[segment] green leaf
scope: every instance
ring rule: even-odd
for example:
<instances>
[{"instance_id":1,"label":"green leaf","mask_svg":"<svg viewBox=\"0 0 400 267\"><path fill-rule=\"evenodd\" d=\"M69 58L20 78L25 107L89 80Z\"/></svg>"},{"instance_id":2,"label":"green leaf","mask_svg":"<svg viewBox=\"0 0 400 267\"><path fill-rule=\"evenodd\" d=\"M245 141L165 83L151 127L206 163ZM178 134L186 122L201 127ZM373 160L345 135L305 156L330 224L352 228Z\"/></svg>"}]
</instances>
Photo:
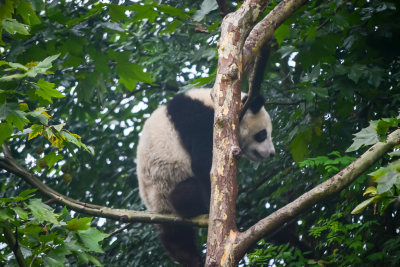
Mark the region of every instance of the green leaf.
<instances>
[{"instance_id":1,"label":"green leaf","mask_svg":"<svg viewBox=\"0 0 400 267\"><path fill-rule=\"evenodd\" d=\"M215 71L207 77L200 77L196 79L189 83L195 85L196 87L200 87L210 83L214 81L216 76L216 71Z\"/></svg>"},{"instance_id":2,"label":"green leaf","mask_svg":"<svg viewBox=\"0 0 400 267\"><path fill-rule=\"evenodd\" d=\"M24 35L28 35L30 34L28 30L27 31L28 26L29 25L27 25L20 23L14 19L8 18L6 20L5 18L2 22L3 29L12 34L18 33Z\"/></svg>"},{"instance_id":3,"label":"green leaf","mask_svg":"<svg viewBox=\"0 0 400 267\"><path fill-rule=\"evenodd\" d=\"M16 128L17 127L21 132L26 124L30 122L29 121L26 117L24 112L20 111L19 105L16 103L6 103L2 105L0 105L0 120L6 120L9 124L13 124Z\"/></svg>"},{"instance_id":4,"label":"green leaf","mask_svg":"<svg viewBox=\"0 0 400 267\"><path fill-rule=\"evenodd\" d=\"M27 114L19 110L13 110L6 119L8 123L12 123L15 127L21 131L22 131L25 125L30 122L26 117L25 114Z\"/></svg>"},{"instance_id":5,"label":"green leaf","mask_svg":"<svg viewBox=\"0 0 400 267\"><path fill-rule=\"evenodd\" d=\"M58 219L59 219L59 221L67 222L68 221L72 219L72 218L69 212L65 206L64 206Z\"/></svg>"},{"instance_id":6,"label":"green leaf","mask_svg":"<svg viewBox=\"0 0 400 267\"><path fill-rule=\"evenodd\" d=\"M67 141L74 144L80 148L83 144L83 143L79 141L76 137L69 133L65 131L61 131L60 133L65 137Z\"/></svg>"},{"instance_id":7,"label":"green leaf","mask_svg":"<svg viewBox=\"0 0 400 267\"><path fill-rule=\"evenodd\" d=\"M29 235L36 235L42 232L44 232L44 228L34 224L30 224L25 227L26 228L21 229L22 232Z\"/></svg>"},{"instance_id":8,"label":"green leaf","mask_svg":"<svg viewBox=\"0 0 400 267\"><path fill-rule=\"evenodd\" d=\"M215 0L204 0L201 5L199 10L196 11L193 16L193 20L198 22L204 19L205 16L214 10L216 10L218 7L217 1Z\"/></svg>"},{"instance_id":9,"label":"green leaf","mask_svg":"<svg viewBox=\"0 0 400 267\"><path fill-rule=\"evenodd\" d=\"M0 147L4 142L4 141L10 137L12 133L13 129L12 125L11 125L7 123L0 123Z\"/></svg>"},{"instance_id":10,"label":"green leaf","mask_svg":"<svg viewBox=\"0 0 400 267\"><path fill-rule=\"evenodd\" d=\"M39 135L41 135L43 132L43 127L45 126L37 124L34 124L29 128L31 131L28 136L28 141L32 139L33 139Z\"/></svg>"},{"instance_id":11,"label":"green leaf","mask_svg":"<svg viewBox=\"0 0 400 267\"><path fill-rule=\"evenodd\" d=\"M63 156L62 155L58 155L54 152L51 152L47 154L44 157L44 158L46 161L48 165L48 168L50 168L59 160L63 159Z\"/></svg>"},{"instance_id":12,"label":"green leaf","mask_svg":"<svg viewBox=\"0 0 400 267\"><path fill-rule=\"evenodd\" d=\"M46 258L48 257L54 260L54 258L57 262L56 265L58 262L63 264L64 267L65 265L66 256L72 253L72 252L68 247L66 244L61 244L63 245L58 246L50 251L46 257ZM51 266L53 265L48 265Z\"/></svg>"},{"instance_id":13,"label":"green leaf","mask_svg":"<svg viewBox=\"0 0 400 267\"><path fill-rule=\"evenodd\" d=\"M0 221L3 221L10 220L10 221L14 219L14 215L13 211L9 208L8 207L6 208L1 208L0 206Z\"/></svg>"},{"instance_id":14,"label":"green leaf","mask_svg":"<svg viewBox=\"0 0 400 267\"><path fill-rule=\"evenodd\" d=\"M377 131L378 135L382 135L380 136L387 134L390 128L394 128L398 126L400 121L399 119L395 118L383 118L378 121L375 127L372 127Z\"/></svg>"},{"instance_id":15,"label":"green leaf","mask_svg":"<svg viewBox=\"0 0 400 267\"><path fill-rule=\"evenodd\" d=\"M53 127L56 131L60 132L63 128L65 125L65 123L60 123L62 124L54 125L50 126Z\"/></svg>"},{"instance_id":16,"label":"green leaf","mask_svg":"<svg viewBox=\"0 0 400 267\"><path fill-rule=\"evenodd\" d=\"M390 169L387 173L378 180L377 190L377 194L382 194L392 189L392 188L395 184L399 184L400 178L399 173L395 171L391 170Z\"/></svg>"},{"instance_id":17,"label":"green leaf","mask_svg":"<svg viewBox=\"0 0 400 267\"><path fill-rule=\"evenodd\" d=\"M116 71L120 78L120 81L128 90L133 91L136 87L136 82L139 81L146 83L153 83L153 79L152 79L150 74L146 72L143 71L143 67L134 63L131 63L125 60L121 61L120 60L117 64Z\"/></svg>"},{"instance_id":18,"label":"green leaf","mask_svg":"<svg viewBox=\"0 0 400 267\"><path fill-rule=\"evenodd\" d=\"M48 121L50 117L47 113L47 109L40 107L41 108L37 108L35 111L29 112L28 111L27 115L37 119L43 124L46 125L48 124ZM37 127L39 126L34 126Z\"/></svg>"},{"instance_id":19,"label":"green leaf","mask_svg":"<svg viewBox=\"0 0 400 267\"><path fill-rule=\"evenodd\" d=\"M395 151L387 154L391 157L400 157L400 150L397 150Z\"/></svg>"},{"instance_id":20,"label":"green leaf","mask_svg":"<svg viewBox=\"0 0 400 267\"><path fill-rule=\"evenodd\" d=\"M28 219L28 212L27 212L23 209L20 207L15 207L13 208L15 212L21 219L26 220Z\"/></svg>"},{"instance_id":21,"label":"green leaf","mask_svg":"<svg viewBox=\"0 0 400 267\"><path fill-rule=\"evenodd\" d=\"M311 40L314 39L317 33L317 26L313 26L309 27L306 31L306 36L307 34L306 41L307 42Z\"/></svg>"},{"instance_id":22,"label":"green leaf","mask_svg":"<svg viewBox=\"0 0 400 267\"><path fill-rule=\"evenodd\" d=\"M19 197L23 199L21 200L25 200L33 196L34 195L33 193L37 191L37 188L33 188L35 189L27 189L21 192L18 196Z\"/></svg>"},{"instance_id":23,"label":"green leaf","mask_svg":"<svg viewBox=\"0 0 400 267\"><path fill-rule=\"evenodd\" d=\"M44 256L43 259L44 266L53 267L64 267L65 265L65 257L63 258L64 257L57 258L53 258L48 256Z\"/></svg>"},{"instance_id":24,"label":"green leaf","mask_svg":"<svg viewBox=\"0 0 400 267\"><path fill-rule=\"evenodd\" d=\"M41 223L45 222L49 222L55 224L59 224L59 223L56 218L52 208L42 202L41 199L30 199L29 204L27 204L27 206L31 211L33 216L37 222Z\"/></svg>"},{"instance_id":25,"label":"green leaf","mask_svg":"<svg viewBox=\"0 0 400 267\"><path fill-rule=\"evenodd\" d=\"M65 23L68 27L72 27L72 26L89 18L95 16L104 10L105 5L103 4L98 4L91 9L84 15L80 17L76 18L70 20Z\"/></svg>"},{"instance_id":26,"label":"green leaf","mask_svg":"<svg viewBox=\"0 0 400 267\"><path fill-rule=\"evenodd\" d=\"M1 1L0 8L0 21L4 20L6 18L11 18L14 12L14 5L13 1Z\"/></svg>"},{"instance_id":27,"label":"green leaf","mask_svg":"<svg viewBox=\"0 0 400 267\"><path fill-rule=\"evenodd\" d=\"M114 4L109 4L107 6L111 20L118 22L121 20L127 20L128 18L125 13L127 11L127 7Z\"/></svg>"},{"instance_id":28,"label":"green leaf","mask_svg":"<svg viewBox=\"0 0 400 267\"><path fill-rule=\"evenodd\" d=\"M50 56L46 58L42 61L38 62L38 64L37 65L32 67L26 74L29 77L36 77L38 73L39 74L46 74L47 70L51 68L52 66L52 62L59 57L60 53L56 55Z\"/></svg>"},{"instance_id":29,"label":"green leaf","mask_svg":"<svg viewBox=\"0 0 400 267\"><path fill-rule=\"evenodd\" d=\"M15 73L17 74L7 75L9 76L4 76L0 77L0 82L7 82L11 81L15 79L21 79L27 76L27 74L25 73Z\"/></svg>"},{"instance_id":30,"label":"green leaf","mask_svg":"<svg viewBox=\"0 0 400 267\"><path fill-rule=\"evenodd\" d=\"M375 200L379 198L380 197L374 196L376 197L372 197L364 201L359 204L352 210L351 214L359 214L361 212L370 204Z\"/></svg>"},{"instance_id":31,"label":"green leaf","mask_svg":"<svg viewBox=\"0 0 400 267\"><path fill-rule=\"evenodd\" d=\"M352 80L357 84L360 78L366 74L367 70L365 66L364 65L354 64L350 70L350 74L349 72L348 77Z\"/></svg>"},{"instance_id":32,"label":"green leaf","mask_svg":"<svg viewBox=\"0 0 400 267\"><path fill-rule=\"evenodd\" d=\"M320 97L327 98L329 96L328 92L328 88L320 87L310 87L309 90L311 90L314 94L315 92L315 95Z\"/></svg>"},{"instance_id":33,"label":"green leaf","mask_svg":"<svg viewBox=\"0 0 400 267\"><path fill-rule=\"evenodd\" d=\"M375 196L377 193L377 188L373 186L370 186L364 191L363 196L370 194L368 195Z\"/></svg>"},{"instance_id":34,"label":"green leaf","mask_svg":"<svg viewBox=\"0 0 400 267\"><path fill-rule=\"evenodd\" d=\"M290 151L294 160L298 163L308 156L308 149L307 144L302 134L298 134L292 141L289 146L290 147Z\"/></svg>"},{"instance_id":35,"label":"green leaf","mask_svg":"<svg viewBox=\"0 0 400 267\"><path fill-rule=\"evenodd\" d=\"M103 266L100 262L95 256L88 254L86 254L89 261L91 262L96 266L101 266L99 267Z\"/></svg>"},{"instance_id":36,"label":"green leaf","mask_svg":"<svg viewBox=\"0 0 400 267\"><path fill-rule=\"evenodd\" d=\"M35 94L39 97L51 103L53 103L51 98L59 98L66 97L54 88L54 83L51 83L46 81L42 79L40 79L37 83L38 89L36 89Z\"/></svg>"},{"instance_id":37,"label":"green leaf","mask_svg":"<svg viewBox=\"0 0 400 267\"><path fill-rule=\"evenodd\" d=\"M103 253L102 249L98 243L110 235L106 234L105 234L99 231L98 229L94 228L89 228L88 230L80 231L78 231L79 237L80 237L82 241L88 249L94 252Z\"/></svg>"},{"instance_id":38,"label":"green leaf","mask_svg":"<svg viewBox=\"0 0 400 267\"><path fill-rule=\"evenodd\" d=\"M148 19L149 23L153 23L158 16L159 18L159 13L154 10L154 6L152 5L144 5L134 4L130 6L129 5L129 10L135 11L136 13L132 21L134 22L139 21L144 19Z\"/></svg>"},{"instance_id":39,"label":"green leaf","mask_svg":"<svg viewBox=\"0 0 400 267\"><path fill-rule=\"evenodd\" d=\"M36 12L32 9L31 5L33 5L28 1L19 1L19 3L16 9L17 12L16 13L22 17L25 23L26 23L32 26L35 25L39 24L41 23L39 18L37 17Z\"/></svg>"},{"instance_id":40,"label":"green leaf","mask_svg":"<svg viewBox=\"0 0 400 267\"><path fill-rule=\"evenodd\" d=\"M180 21L176 20L173 21L166 26L161 32L160 30L160 34L172 34L181 23Z\"/></svg>"},{"instance_id":41,"label":"green leaf","mask_svg":"<svg viewBox=\"0 0 400 267\"><path fill-rule=\"evenodd\" d=\"M284 39L290 36L290 28L287 24L283 24L277 28L274 33L274 35L279 45L283 42Z\"/></svg>"},{"instance_id":42,"label":"green leaf","mask_svg":"<svg viewBox=\"0 0 400 267\"><path fill-rule=\"evenodd\" d=\"M178 18L183 20L189 17L186 12L182 10L165 4L161 4L156 6L157 10L158 10L166 14L173 16L178 17Z\"/></svg>"},{"instance_id":43,"label":"green leaf","mask_svg":"<svg viewBox=\"0 0 400 267\"><path fill-rule=\"evenodd\" d=\"M4 120L13 112L17 110L19 110L19 105L16 103L6 103L1 105L0 106L0 120Z\"/></svg>"},{"instance_id":44,"label":"green leaf","mask_svg":"<svg viewBox=\"0 0 400 267\"><path fill-rule=\"evenodd\" d=\"M71 220L67 222L66 228L73 231L82 230L86 230L90 228L90 224L93 218L91 217L84 217L84 218L77 219L79 218L74 218Z\"/></svg>"},{"instance_id":45,"label":"green leaf","mask_svg":"<svg viewBox=\"0 0 400 267\"><path fill-rule=\"evenodd\" d=\"M373 68L368 71L368 83L372 85L376 88L379 86L383 79L384 71L383 69L376 66L373 67Z\"/></svg>"},{"instance_id":46,"label":"green leaf","mask_svg":"<svg viewBox=\"0 0 400 267\"><path fill-rule=\"evenodd\" d=\"M371 127L372 123L371 125L365 128L364 128L359 132L355 134L355 138L353 138L353 144L345 151L348 152L352 152L358 150L360 147L372 145L378 142L379 142L378 136L376 131Z\"/></svg>"},{"instance_id":47,"label":"green leaf","mask_svg":"<svg viewBox=\"0 0 400 267\"><path fill-rule=\"evenodd\" d=\"M387 173L388 169L386 167L382 167L377 170L373 172L368 174L368 175L372 177L372 181L375 182L377 182L381 177Z\"/></svg>"},{"instance_id":48,"label":"green leaf","mask_svg":"<svg viewBox=\"0 0 400 267\"><path fill-rule=\"evenodd\" d=\"M28 71L28 68L25 66L19 63L8 62L8 65L12 68L9 70L14 70L18 69L26 71Z\"/></svg>"}]
</instances>

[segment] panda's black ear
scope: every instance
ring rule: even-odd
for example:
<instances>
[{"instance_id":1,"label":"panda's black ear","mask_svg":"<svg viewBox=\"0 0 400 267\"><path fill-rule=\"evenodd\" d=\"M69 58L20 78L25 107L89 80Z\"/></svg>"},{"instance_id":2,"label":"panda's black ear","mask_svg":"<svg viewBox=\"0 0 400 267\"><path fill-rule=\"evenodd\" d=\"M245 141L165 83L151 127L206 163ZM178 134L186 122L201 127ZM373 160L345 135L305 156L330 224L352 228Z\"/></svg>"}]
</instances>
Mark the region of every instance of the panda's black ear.
<instances>
[{"instance_id":1,"label":"panda's black ear","mask_svg":"<svg viewBox=\"0 0 400 267\"><path fill-rule=\"evenodd\" d=\"M264 97L261 95L259 95L251 102L250 107L249 107L253 114L255 114L259 112L260 110L264 105L266 101Z\"/></svg>"}]
</instances>

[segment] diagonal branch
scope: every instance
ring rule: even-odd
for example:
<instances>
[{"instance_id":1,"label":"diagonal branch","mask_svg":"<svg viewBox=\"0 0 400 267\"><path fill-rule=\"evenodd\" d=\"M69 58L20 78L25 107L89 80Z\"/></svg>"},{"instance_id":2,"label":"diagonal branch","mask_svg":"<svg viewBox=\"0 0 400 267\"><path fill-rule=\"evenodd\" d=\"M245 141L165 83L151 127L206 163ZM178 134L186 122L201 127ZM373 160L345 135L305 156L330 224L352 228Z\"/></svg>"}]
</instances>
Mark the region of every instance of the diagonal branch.
<instances>
[{"instance_id":1,"label":"diagonal branch","mask_svg":"<svg viewBox=\"0 0 400 267\"><path fill-rule=\"evenodd\" d=\"M170 223L192 225L200 227L206 227L208 224L208 219L204 216L200 216L193 219L184 219L171 214L163 214L123 209L115 209L83 202L73 199L59 193L46 185L40 180L20 165L12 156L7 146L3 144L3 152L5 156L4 158L0 158L0 168L5 170L18 176L33 187L38 188L39 192L46 196L67 207L76 211L93 216L108 218L125 222L165 223Z\"/></svg>"},{"instance_id":2,"label":"diagonal branch","mask_svg":"<svg viewBox=\"0 0 400 267\"><path fill-rule=\"evenodd\" d=\"M369 149L351 164L334 176L300 196L295 200L261 220L244 232L238 234L235 244L236 255L240 259L248 248L253 245L264 236L270 233L289 220L326 197L339 192L351 183L391 149L396 145L400 143L400 128L390 134L386 142L385 143L381 142L377 143Z\"/></svg>"},{"instance_id":3,"label":"diagonal branch","mask_svg":"<svg viewBox=\"0 0 400 267\"><path fill-rule=\"evenodd\" d=\"M9 246L13 252L16 259L20 267L26 267L27 265L24 258L19 245L18 242L18 241L11 231L11 230L6 227L3 227L3 232L6 242Z\"/></svg>"},{"instance_id":4,"label":"diagonal branch","mask_svg":"<svg viewBox=\"0 0 400 267\"><path fill-rule=\"evenodd\" d=\"M262 46L267 43L272 39L274 31L291 15L304 4L305 4L306 0L283 0L263 19L252 29L249 35L244 44L243 51L243 69L248 70L255 57Z\"/></svg>"}]
</instances>

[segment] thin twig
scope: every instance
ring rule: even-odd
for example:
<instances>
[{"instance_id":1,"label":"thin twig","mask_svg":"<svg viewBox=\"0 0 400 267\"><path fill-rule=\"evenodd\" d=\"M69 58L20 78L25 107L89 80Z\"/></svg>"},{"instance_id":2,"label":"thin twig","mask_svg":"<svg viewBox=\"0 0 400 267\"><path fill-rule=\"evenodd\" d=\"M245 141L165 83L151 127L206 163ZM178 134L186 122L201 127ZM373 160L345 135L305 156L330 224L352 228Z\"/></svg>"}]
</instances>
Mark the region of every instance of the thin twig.
<instances>
[{"instance_id":1,"label":"thin twig","mask_svg":"<svg viewBox=\"0 0 400 267\"><path fill-rule=\"evenodd\" d=\"M297 105L301 103L305 103L307 101L303 100L297 100L299 101L291 102L283 102L275 101L267 102L264 104L269 105Z\"/></svg>"},{"instance_id":2,"label":"thin twig","mask_svg":"<svg viewBox=\"0 0 400 267\"><path fill-rule=\"evenodd\" d=\"M22 267L27 267L25 260L19 246L18 241L15 237L11 231L11 230L6 227L3 227L3 232L7 243L13 252L17 261L19 266Z\"/></svg>"},{"instance_id":3,"label":"thin twig","mask_svg":"<svg viewBox=\"0 0 400 267\"><path fill-rule=\"evenodd\" d=\"M46 185L39 179L24 168L12 157L7 146L3 143L3 150L5 155L4 159L0 157L0 169L3 169L20 177L29 184L38 189L39 192L65 206L78 212L98 217L108 218L125 222L135 222L158 223L168 223L189 225L201 227L207 227L209 219L202 215L192 219L185 219L172 214L163 214L141 211L122 209L115 209L104 206L96 205L79 201L68 197L54 190Z\"/></svg>"},{"instance_id":4,"label":"thin twig","mask_svg":"<svg viewBox=\"0 0 400 267\"><path fill-rule=\"evenodd\" d=\"M115 235L119 234L120 233L131 226L134 223L130 222L132 223L128 223L126 224L122 227L109 234L110 235L106 238L108 239Z\"/></svg>"}]
</instances>

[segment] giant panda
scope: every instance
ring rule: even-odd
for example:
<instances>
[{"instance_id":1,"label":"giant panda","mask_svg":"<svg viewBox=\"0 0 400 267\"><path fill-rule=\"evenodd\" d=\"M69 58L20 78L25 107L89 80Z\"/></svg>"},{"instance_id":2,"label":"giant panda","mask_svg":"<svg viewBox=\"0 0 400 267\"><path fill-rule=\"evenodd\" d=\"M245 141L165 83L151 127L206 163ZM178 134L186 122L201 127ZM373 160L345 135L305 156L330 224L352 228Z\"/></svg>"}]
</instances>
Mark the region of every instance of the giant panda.
<instances>
[{"instance_id":1,"label":"giant panda","mask_svg":"<svg viewBox=\"0 0 400 267\"><path fill-rule=\"evenodd\" d=\"M213 102L211 98L211 89L193 89L177 95L165 105L157 108L145 123L139 141L137 152L137 173L141 198L149 211L160 213L173 214L188 218L208 213L209 207L211 186L209 177L212 160L213 124L214 117ZM251 160L258 161L266 159L274 155L275 151L271 136L272 129L271 118L263 106L265 102L260 95L252 103L240 122L239 144L244 155ZM194 228L187 226L177 226L164 224L159 226L161 241L170 256L184 266L201 266L202 258L196 247ZM242 93L242 101L247 97Z\"/></svg>"}]
</instances>

